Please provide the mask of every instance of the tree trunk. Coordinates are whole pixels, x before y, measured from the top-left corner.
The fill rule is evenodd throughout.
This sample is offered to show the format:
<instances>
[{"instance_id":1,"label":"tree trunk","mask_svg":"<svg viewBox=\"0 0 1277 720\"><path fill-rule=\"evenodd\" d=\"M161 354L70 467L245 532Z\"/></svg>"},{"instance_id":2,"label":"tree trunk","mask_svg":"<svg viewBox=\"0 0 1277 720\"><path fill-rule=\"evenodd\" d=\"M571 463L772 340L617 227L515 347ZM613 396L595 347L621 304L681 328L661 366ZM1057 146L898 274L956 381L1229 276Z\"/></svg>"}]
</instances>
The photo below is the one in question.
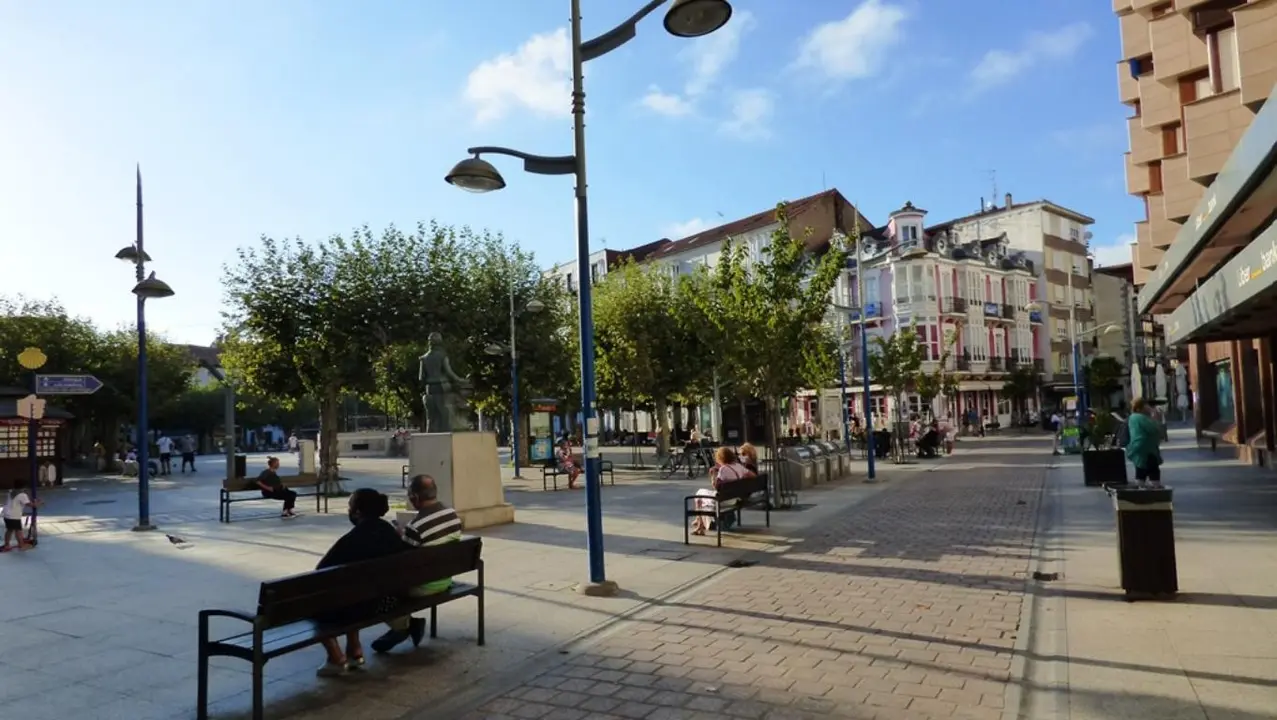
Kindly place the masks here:
<instances>
[{"instance_id":1,"label":"tree trunk","mask_svg":"<svg viewBox=\"0 0 1277 720\"><path fill-rule=\"evenodd\" d=\"M327 391L320 400L320 416L321 417L319 463L318 473L323 483L323 492L329 496L340 496L345 494L340 486L338 478L338 466L339 448L337 440L338 430L338 413L341 402L340 394L335 391Z\"/></svg>"},{"instance_id":2,"label":"tree trunk","mask_svg":"<svg viewBox=\"0 0 1277 720\"><path fill-rule=\"evenodd\" d=\"M667 411L668 407L668 402L662 398L655 401L655 410L657 417L657 454L662 457L668 454L670 445L669 440L669 420Z\"/></svg>"},{"instance_id":3,"label":"tree trunk","mask_svg":"<svg viewBox=\"0 0 1277 720\"><path fill-rule=\"evenodd\" d=\"M750 442L748 429L749 427L746 404L746 399L743 397L739 397L738 402L741 431L741 444Z\"/></svg>"}]
</instances>

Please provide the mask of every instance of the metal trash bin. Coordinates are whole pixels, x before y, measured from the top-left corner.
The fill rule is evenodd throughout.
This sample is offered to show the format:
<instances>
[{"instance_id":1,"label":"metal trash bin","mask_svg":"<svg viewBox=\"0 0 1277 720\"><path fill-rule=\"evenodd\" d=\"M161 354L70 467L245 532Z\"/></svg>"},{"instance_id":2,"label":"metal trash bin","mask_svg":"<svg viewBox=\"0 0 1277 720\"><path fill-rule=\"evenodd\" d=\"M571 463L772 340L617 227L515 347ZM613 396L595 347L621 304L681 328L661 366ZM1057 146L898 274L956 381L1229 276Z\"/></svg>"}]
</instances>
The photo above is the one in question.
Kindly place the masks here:
<instances>
[{"instance_id":1,"label":"metal trash bin","mask_svg":"<svg viewBox=\"0 0 1277 720\"><path fill-rule=\"evenodd\" d=\"M236 478L247 478L247 456L243 454L236 454L234 457L234 470Z\"/></svg>"},{"instance_id":2,"label":"metal trash bin","mask_svg":"<svg viewBox=\"0 0 1277 720\"><path fill-rule=\"evenodd\" d=\"M804 446L789 446L781 449L781 460L779 464L781 471L774 482L775 487L773 493L779 503L789 496L796 497L798 489L814 485L815 469L814 459L808 449Z\"/></svg>"},{"instance_id":3,"label":"metal trash bin","mask_svg":"<svg viewBox=\"0 0 1277 720\"><path fill-rule=\"evenodd\" d=\"M1179 591L1175 551L1172 499L1172 489L1144 489L1124 487L1111 487L1108 491L1113 500L1116 516L1120 580L1128 601L1141 598L1173 596Z\"/></svg>"},{"instance_id":4,"label":"metal trash bin","mask_svg":"<svg viewBox=\"0 0 1277 720\"><path fill-rule=\"evenodd\" d=\"M845 446L831 441L822 441L820 444L824 450L828 459L829 467L829 481L840 480L847 475L847 459L845 451Z\"/></svg>"},{"instance_id":5,"label":"metal trash bin","mask_svg":"<svg viewBox=\"0 0 1277 720\"><path fill-rule=\"evenodd\" d=\"M811 455L813 463L813 485L827 482L830 480L829 469L829 464L827 454L820 444L816 443L805 446Z\"/></svg>"}]
</instances>

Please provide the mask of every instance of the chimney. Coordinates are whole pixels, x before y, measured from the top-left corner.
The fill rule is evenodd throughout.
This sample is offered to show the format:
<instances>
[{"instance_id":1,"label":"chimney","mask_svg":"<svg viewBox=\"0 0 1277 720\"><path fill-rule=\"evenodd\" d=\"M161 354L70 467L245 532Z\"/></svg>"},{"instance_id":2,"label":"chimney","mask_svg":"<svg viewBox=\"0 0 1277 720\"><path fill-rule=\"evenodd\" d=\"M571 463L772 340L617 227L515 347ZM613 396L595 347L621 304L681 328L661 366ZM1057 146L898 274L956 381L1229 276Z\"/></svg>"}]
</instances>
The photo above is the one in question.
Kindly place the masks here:
<instances>
[{"instance_id":1,"label":"chimney","mask_svg":"<svg viewBox=\"0 0 1277 720\"><path fill-rule=\"evenodd\" d=\"M1013 203L1012 200L1012 193L1005 193L1005 208L1010 209Z\"/></svg>"}]
</instances>

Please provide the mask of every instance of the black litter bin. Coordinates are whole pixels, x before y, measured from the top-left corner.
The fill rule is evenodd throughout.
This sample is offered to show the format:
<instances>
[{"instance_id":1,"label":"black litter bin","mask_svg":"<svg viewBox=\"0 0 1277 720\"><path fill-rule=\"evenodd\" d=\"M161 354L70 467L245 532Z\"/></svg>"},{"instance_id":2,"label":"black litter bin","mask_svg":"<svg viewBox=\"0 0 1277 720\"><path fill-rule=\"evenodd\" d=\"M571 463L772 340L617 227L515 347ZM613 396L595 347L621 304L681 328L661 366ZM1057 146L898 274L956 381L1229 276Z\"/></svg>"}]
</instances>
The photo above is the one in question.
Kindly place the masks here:
<instances>
[{"instance_id":1,"label":"black litter bin","mask_svg":"<svg viewBox=\"0 0 1277 720\"><path fill-rule=\"evenodd\" d=\"M1129 600L1158 597L1173 596L1178 590L1171 489L1144 489L1124 487L1114 487L1109 490L1116 512L1119 560L1121 586Z\"/></svg>"},{"instance_id":2,"label":"black litter bin","mask_svg":"<svg viewBox=\"0 0 1277 720\"><path fill-rule=\"evenodd\" d=\"M1108 448L1086 450L1081 453L1082 466L1085 486L1092 486L1123 485L1127 484L1127 472L1125 452L1122 448Z\"/></svg>"},{"instance_id":3,"label":"black litter bin","mask_svg":"<svg viewBox=\"0 0 1277 720\"><path fill-rule=\"evenodd\" d=\"M245 478L247 475L247 455L237 454L234 457L234 462L235 478Z\"/></svg>"}]
</instances>

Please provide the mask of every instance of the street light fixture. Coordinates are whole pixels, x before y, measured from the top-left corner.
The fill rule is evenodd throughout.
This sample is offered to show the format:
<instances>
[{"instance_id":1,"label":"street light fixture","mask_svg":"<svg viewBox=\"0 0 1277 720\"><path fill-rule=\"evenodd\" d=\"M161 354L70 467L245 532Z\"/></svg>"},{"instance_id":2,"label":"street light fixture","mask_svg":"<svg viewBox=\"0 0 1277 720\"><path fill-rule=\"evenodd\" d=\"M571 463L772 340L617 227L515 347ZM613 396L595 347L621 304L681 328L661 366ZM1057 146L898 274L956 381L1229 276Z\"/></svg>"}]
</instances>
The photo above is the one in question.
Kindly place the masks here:
<instances>
[{"instance_id":1,"label":"street light fixture","mask_svg":"<svg viewBox=\"0 0 1277 720\"><path fill-rule=\"evenodd\" d=\"M573 154L565 156L540 156L502 147L472 147L467 152L471 157L458 163L444 178L448 183L470 192L487 192L505 187L505 182L496 168L480 157L485 154L505 155L523 160L525 171L536 174L575 175L578 274L582 280L578 293L580 330L582 417L584 422L583 451L586 480L587 546L589 561L589 583L580 586L580 591L590 595L613 595L617 590L616 583L606 580L602 520L598 423L595 399L593 328L590 277L589 221L585 146L585 115L584 64L620 47L636 36L638 23L668 1L651 0L624 22L594 39L583 40L581 26L581 0L570 0L570 10L572 74ZM665 19L666 30L677 37L700 37L721 28L732 16L731 4L726 0L673 0Z\"/></svg>"},{"instance_id":2,"label":"street light fixture","mask_svg":"<svg viewBox=\"0 0 1277 720\"><path fill-rule=\"evenodd\" d=\"M145 265L152 258L144 251L142 184L139 167L136 178L136 242L121 249L115 254L116 258L134 265L136 281L132 291L136 298L138 349L138 415L136 425L138 444L138 521L133 531L147 531L155 529L149 519L149 462L147 376L147 347L145 321L145 300L172 297L175 293L169 285L156 277L154 272L146 276Z\"/></svg>"}]
</instances>

